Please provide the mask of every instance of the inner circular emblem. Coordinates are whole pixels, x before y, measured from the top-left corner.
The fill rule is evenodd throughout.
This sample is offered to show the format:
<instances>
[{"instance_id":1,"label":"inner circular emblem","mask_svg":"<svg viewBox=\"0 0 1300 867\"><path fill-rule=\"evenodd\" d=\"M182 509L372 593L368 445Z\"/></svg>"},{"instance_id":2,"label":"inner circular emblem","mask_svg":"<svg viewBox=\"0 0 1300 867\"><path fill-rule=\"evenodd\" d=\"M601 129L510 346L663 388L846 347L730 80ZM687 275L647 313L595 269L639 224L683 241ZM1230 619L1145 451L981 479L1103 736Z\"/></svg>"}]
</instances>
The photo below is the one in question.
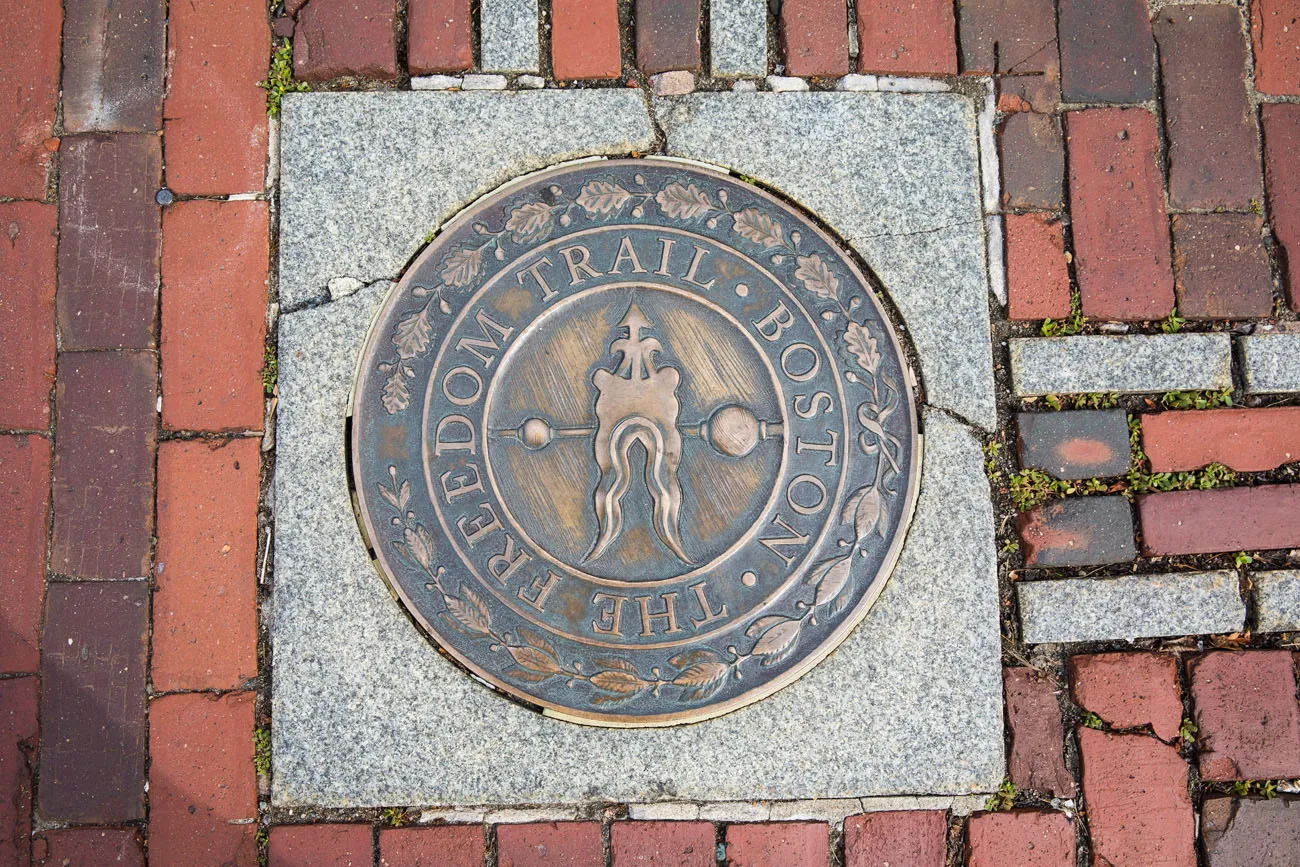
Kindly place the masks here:
<instances>
[{"instance_id":1,"label":"inner circular emblem","mask_svg":"<svg viewBox=\"0 0 1300 867\"><path fill-rule=\"evenodd\" d=\"M669 725L714 717L770 695L818 663L865 617L897 559L916 496L919 455L912 377L881 305L858 268L822 230L772 195L720 172L666 160L613 160L569 165L531 176L492 194L450 222L398 282L372 327L355 387L351 457L362 522L383 574L414 619L443 650L487 682L557 717L604 726Z\"/></svg>"}]
</instances>

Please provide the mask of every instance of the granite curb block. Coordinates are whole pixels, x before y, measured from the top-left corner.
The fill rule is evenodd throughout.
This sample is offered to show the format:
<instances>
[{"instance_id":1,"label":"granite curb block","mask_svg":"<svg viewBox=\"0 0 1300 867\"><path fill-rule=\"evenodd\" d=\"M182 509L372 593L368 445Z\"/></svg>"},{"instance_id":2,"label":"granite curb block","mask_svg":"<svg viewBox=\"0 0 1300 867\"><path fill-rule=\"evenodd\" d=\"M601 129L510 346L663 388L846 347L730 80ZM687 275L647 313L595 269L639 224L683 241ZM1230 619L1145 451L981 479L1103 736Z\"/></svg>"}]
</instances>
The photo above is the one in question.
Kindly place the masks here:
<instances>
[{"instance_id":1,"label":"granite curb block","mask_svg":"<svg viewBox=\"0 0 1300 867\"><path fill-rule=\"evenodd\" d=\"M1122 577L1049 580L1018 583L1017 593L1023 625L1023 640L1029 644L1116 640L1131 640L1137 638L1226 633L1242 630L1246 609L1239 594L1237 573L1224 571Z\"/></svg>"},{"instance_id":2,"label":"granite curb block","mask_svg":"<svg viewBox=\"0 0 1300 867\"><path fill-rule=\"evenodd\" d=\"M1258 628L1260 632L1300 631L1300 570L1278 570L1252 573L1248 575L1255 586L1257 594Z\"/></svg>"},{"instance_id":3,"label":"granite curb block","mask_svg":"<svg viewBox=\"0 0 1300 867\"><path fill-rule=\"evenodd\" d=\"M1009 341L1014 389L1022 397L1061 394L1109 392L1136 393L1188 390L1223 390L1231 387L1231 338L1226 334L1181 334L1061 337L1057 338L1014 338Z\"/></svg>"},{"instance_id":4,"label":"granite curb block","mask_svg":"<svg viewBox=\"0 0 1300 867\"><path fill-rule=\"evenodd\" d=\"M539 14L537 0L481 0L479 16L481 69L490 72L511 72L534 73L539 71L540 41L538 27Z\"/></svg>"},{"instance_id":5,"label":"granite curb block","mask_svg":"<svg viewBox=\"0 0 1300 867\"><path fill-rule=\"evenodd\" d=\"M709 10L711 71L714 77L736 77L759 78L768 73L767 4L762 0L713 0Z\"/></svg>"},{"instance_id":6,"label":"granite curb block","mask_svg":"<svg viewBox=\"0 0 1300 867\"><path fill-rule=\"evenodd\" d=\"M1288 333L1260 333L1240 338L1239 343L1242 351L1243 367L1247 393L1300 393L1300 332Z\"/></svg>"}]
</instances>

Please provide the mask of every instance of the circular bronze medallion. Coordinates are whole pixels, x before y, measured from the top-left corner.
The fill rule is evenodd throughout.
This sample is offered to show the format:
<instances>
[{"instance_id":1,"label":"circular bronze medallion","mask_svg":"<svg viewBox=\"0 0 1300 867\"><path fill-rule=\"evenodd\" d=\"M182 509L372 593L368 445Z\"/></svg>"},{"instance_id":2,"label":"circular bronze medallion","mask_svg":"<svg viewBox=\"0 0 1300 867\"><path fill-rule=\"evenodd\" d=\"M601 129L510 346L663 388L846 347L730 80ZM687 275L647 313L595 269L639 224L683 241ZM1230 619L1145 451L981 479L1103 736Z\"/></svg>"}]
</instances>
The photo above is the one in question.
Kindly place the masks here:
<instances>
[{"instance_id":1,"label":"circular bronze medallion","mask_svg":"<svg viewBox=\"0 0 1300 867\"><path fill-rule=\"evenodd\" d=\"M666 160L611 160L569 165L530 176L488 197L452 221L409 268L375 321L361 362L353 407L352 460L360 512L382 572L408 610L442 649L488 683L566 720L605 725L668 725L713 717L770 695L824 658L864 616L893 568L915 499L919 451L911 374L880 304L857 267L824 232L779 199L723 173Z\"/></svg>"}]
</instances>

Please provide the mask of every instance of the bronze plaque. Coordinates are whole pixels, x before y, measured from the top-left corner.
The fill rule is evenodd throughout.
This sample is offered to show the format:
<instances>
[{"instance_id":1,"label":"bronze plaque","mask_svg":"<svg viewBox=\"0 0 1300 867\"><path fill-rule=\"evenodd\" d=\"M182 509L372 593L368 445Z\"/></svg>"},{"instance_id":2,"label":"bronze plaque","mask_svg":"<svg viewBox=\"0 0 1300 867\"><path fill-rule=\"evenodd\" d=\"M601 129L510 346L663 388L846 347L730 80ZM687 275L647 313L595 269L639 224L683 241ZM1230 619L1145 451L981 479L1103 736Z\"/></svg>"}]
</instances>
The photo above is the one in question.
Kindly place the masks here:
<instances>
[{"instance_id":1,"label":"bronze plaque","mask_svg":"<svg viewBox=\"0 0 1300 867\"><path fill-rule=\"evenodd\" d=\"M358 508L382 573L412 616L443 651L486 682L557 717L601 725L671 725L719 715L770 695L821 661L867 613L895 563L914 504L919 455L912 377L875 293L854 263L826 233L775 196L723 173L669 160L587 161L536 174L498 191L449 222L396 285L372 328L360 365L353 406L352 459Z\"/></svg>"}]
</instances>

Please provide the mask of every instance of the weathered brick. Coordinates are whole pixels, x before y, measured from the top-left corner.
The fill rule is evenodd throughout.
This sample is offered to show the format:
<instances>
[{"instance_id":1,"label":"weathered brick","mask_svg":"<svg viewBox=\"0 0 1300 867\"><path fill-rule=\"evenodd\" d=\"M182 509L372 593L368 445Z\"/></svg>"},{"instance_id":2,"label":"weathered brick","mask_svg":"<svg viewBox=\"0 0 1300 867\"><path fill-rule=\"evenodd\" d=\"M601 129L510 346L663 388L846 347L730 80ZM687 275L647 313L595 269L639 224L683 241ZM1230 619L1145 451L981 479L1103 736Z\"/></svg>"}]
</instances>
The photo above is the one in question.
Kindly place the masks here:
<instances>
[{"instance_id":1,"label":"weathered brick","mask_svg":"<svg viewBox=\"0 0 1300 867\"><path fill-rule=\"evenodd\" d=\"M633 867L637 865L652 865L656 867L715 867L715 829L711 823L683 821L638 821L634 822L616 822L611 827L612 867Z\"/></svg>"},{"instance_id":2,"label":"weathered brick","mask_svg":"<svg viewBox=\"0 0 1300 867\"><path fill-rule=\"evenodd\" d=\"M1071 497L1046 503L1019 515L1017 525L1023 548L1026 566L1034 567L1058 567L1103 565L1128 562L1136 557L1132 513L1127 499L1119 495L1108 496Z\"/></svg>"},{"instance_id":3,"label":"weathered brick","mask_svg":"<svg viewBox=\"0 0 1300 867\"><path fill-rule=\"evenodd\" d=\"M829 862L829 828L824 822L776 822L728 825L725 832L726 864L730 867L822 867Z\"/></svg>"},{"instance_id":4,"label":"weathered brick","mask_svg":"<svg viewBox=\"0 0 1300 867\"><path fill-rule=\"evenodd\" d=\"M955 40L956 26L952 3L941 0L857 0L857 18L859 45L858 72L907 75L918 74L953 74L958 71Z\"/></svg>"},{"instance_id":5,"label":"weathered brick","mask_svg":"<svg viewBox=\"0 0 1300 867\"><path fill-rule=\"evenodd\" d=\"M1094 864L1159 865L1166 867L1196 867L1194 813L1188 790L1188 766L1174 748L1146 735L1112 734L1081 727L1077 731L1082 760L1084 799L1087 809Z\"/></svg>"},{"instance_id":6,"label":"weathered brick","mask_svg":"<svg viewBox=\"0 0 1300 867\"><path fill-rule=\"evenodd\" d=\"M152 349L157 315L162 216L154 197L161 184L161 155L158 135L91 136L66 137L61 146L57 310L61 344L63 350L98 349Z\"/></svg>"},{"instance_id":7,"label":"weathered brick","mask_svg":"<svg viewBox=\"0 0 1300 867\"><path fill-rule=\"evenodd\" d=\"M1031 668L1023 667L1008 667L1003 670L1007 715L1011 736L1009 763L1009 778L1019 788L1067 798L1075 796L1076 786L1064 763L1064 731L1055 685L1052 680Z\"/></svg>"},{"instance_id":8,"label":"weathered brick","mask_svg":"<svg viewBox=\"0 0 1300 867\"><path fill-rule=\"evenodd\" d=\"M1010 113L1028 111L1049 114L1056 110L1061 99L1059 68L1051 70L1044 74L1032 75L1000 76L995 80L998 96L997 107L999 111Z\"/></svg>"},{"instance_id":9,"label":"weathered brick","mask_svg":"<svg viewBox=\"0 0 1300 867\"><path fill-rule=\"evenodd\" d=\"M1261 238L1263 221L1254 215L1226 214L1179 214L1172 218L1175 287L1179 314L1189 319L1221 319L1267 317L1273 312L1272 276L1269 257Z\"/></svg>"},{"instance_id":10,"label":"weathered brick","mask_svg":"<svg viewBox=\"0 0 1300 867\"><path fill-rule=\"evenodd\" d=\"M1129 653L1108 653L1074 656L1070 662L1072 700L1081 707L1096 714L1114 728L1127 729L1150 725L1157 736L1171 743L1178 738L1182 719L1183 709L1177 678L1177 658L1166 654L1133 652Z\"/></svg>"},{"instance_id":11,"label":"weathered brick","mask_svg":"<svg viewBox=\"0 0 1300 867\"><path fill-rule=\"evenodd\" d=\"M618 77L621 70L617 0L552 0L552 62L555 78L560 79L597 79Z\"/></svg>"},{"instance_id":12,"label":"weathered brick","mask_svg":"<svg viewBox=\"0 0 1300 867\"><path fill-rule=\"evenodd\" d=\"M844 824L845 867L944 867L947 851L947 814L942 810L903 810L868 813L846 817Z\"/></svg>"},{"instance_id":13,"label":"weathered brick","mask_svg":"<svg viewBox=\"0 0 1300 867\"><path fill-rule=\"evenodd\" d=\"M1241 26L1241 14L1235 5L1208 5L1168 6L1157 15L1154 28L1161 62L1165 130L1168 138L1169 202L1176 208L1248 207L1252 201L1262 201L1262 179L1258 162L1259 134L1246 88L1246 48Z\"/></svg>"},{"instance_id":14,"label":"weathered brick","mask_svg":"<svg viewBox=\"0 0 1300 867\"><path fill-rule=\"evenodd\" d=\"M49 399L54 380L55 357L54 298L57 233L55 206L25 202L0 203L0 229L8 233L9 247L0 244L0 345L5 348L0 361L0 394L5 395L0 405L0 428L46 430L50 420Z\"/></svg>"},{"instance_id":15,"label":"weathered brick","mask_svg":"<svg viewBox=\"0 0 1300 867\"><path fill-rule=\"evenodd\" d=\"M1070 284L1061 223L1056 218L1040 214L1007 214L1004 218L1006 252L1005 257L1008 303L1008 318L1014 320L1033 320L1068 317L1070 313Z\"/></svg>"},{"instance_id":16,"label":"weathered brick","mask_svg":"<svg viewBox=\"0 0 1300 867\"><path fill-rule=\"evenodd\" d=\"M170 69L165 107L164 137L168 188L181 194L206 195L259 191L264 188L267 141L266 94L256 83L265 78L270 42L265 3L252 0L195 0L170 7L169 28Z\"/></svg>"},{"instance_id":17,"label":"weathered brick","mask_svg":"<svg viewBox=\"0 0 1300 867\"><path fill-rule=\"evenodd\" d=\"M306 81L322 81L344 76L356 76L387 80L397 78L396 0L313 0L299 10L293 44L293 67L296 78Z\"/></svg>"},{"instance_id":18,"label":"weathered brick","mask_svg":"<svg viewBox=\"0 0 1300 867\"><path fill-rule=\"evenodd\" d=\"M787 74L794 76L837 76L846 74L849 70L847 6L836 0L785 0L780 7L780 33Z\"/></svg>"},{"instance_id":19,"label":"weathered brick","mask_svg":"<svg viewBox=\"0 0 1300 867\"><path fill-rule=\"evenodd\" d=\"M1152 472L1188 471L1201 468L1211 463L1221 463L1236 471L1255 472L1270 470L1300 458L1300 407L1274 407L1268 408L1200 410L1143 414L1141 418L1143 447L1150 461Z\"/></svg>"},{"instance_id":20,"label":"weathered brick","mask_svg":"<svg viewBox=\"0 0 1300 867\"><path fill-rule=\"evenodd\" d=\"M0 35L0 116L8 118L0 132L0 197L44 199L51 153L45 143L53 134L60 70L60 40L63 11L61 0L34 0L6 7L6 28Z\"/></svg>"},{"instance_id":21,"label":"weathered brick","mask_svg":"<svg viewBox=\"0 0 1300 867\"><path fill-rule=\"evenodd\" d=\"M152 353L125 352L65 353L60 357L57 393L58 434L55 442L53 472L53 531L49 566L55 572L80 578L103 579L143 577L148 574L153 521L153 496L157 385L156 358Z\"/></svg>"},{"instance_id":22,"label":"weathered brick","mask_svg":"<svg viewBox=\"0 0 1300 867\"><path fill-rule=\"evenodd\" d=\"M139 831L131 829L79 828L45 831L36 837L32 845L33 864L37 867L146 867Z\"/></svg>"},{"instance_id":23,"label":"weathered brick","mask_svg":"<svg viewBox=\"0 0 1300 867\"><path fill-rule=\"evenodd\" d=\"M1067 120L1072 228L1076 269L1084 315L1104 319L1143 320L1164 318L1173 310L1174 299L1168 226L1158 156L1158 139L1154 117L1144 109L1101 109L1071 112Z\"/></svg>"},{"instance_id":24,"label":"weathered brick","mask_svg":"<svg viewBox=\"0 0 1300 867\"><path fill-rule=\"evenodd\" d=\"M701 49L699 33L701 13L700 0L637 0L635 8L636 54L638 66L643 74L650 75L672 70L698 71L701 67Z\"/></svg>"},{"instance_id":25,"label":"weathered brick","mask_svg":"<svg viewBox=\"0 0 1300 867\"><path fill-rule=\"evenodd\" d=\"M260 440L249 438L228 441L184 440L163 442L158 453L158 521L151 677L157 690L232 689L257 674L257 517Z\"/></svg>"},{"instance_id":26,"label":"weathered brick","mask_svg":"<svg viewBox=\"0 0 1300 867\"><path fill-rule=\"evenodd\" d=\"M1020 73L1045 72L1059 68L1054 4L1048 0L960 0L958 6L963 73Z\"/></svg>"},{"instance_id":27,"label":"weathered brick","mask_svg":"<svg viewBox=\"0 0 1300 867\"><path fill-rule=\"evenodd\" d=\"M1265 486L1170 492L1140 496L1137 501L1143 536L1143 552L1149 556L1158 556L1300 547L1300 485L1265 485Z\"/></svg>"},{"instance_id":28,"label":"weathered brick","mask_svg":"<svg viewBox=\"0 0 1300 867\"><path fill-rule=\"evenodd\" d=\"M48 589L41 673L42 684L39 813L46 822L113 823L144 819L145 747L145 697L148 620L148 588L144 581L93 583L53 583Z\"/></svg>"},{"instance_id":29,"label":"weathered brick","mask_svg":"<svg viewBox=\"0 0 1300 867\"><path fill-rule=\"evenodd\" d=\"M164 426L174 430L256 430L262 427L264 391L260 372L264 363L266 288L268 268L268 210L265 201L190 201L176 203L167 209L163 223L161 356Z\"/></svg>"},{"instance_id":30,"label":"weathered brick","mask_svg":"<svg viewBox=\"0 0 1300 867\"><path fill-rule=\"evenodd\" d=\"M1202 804L1202 836L1208 867L1292 867L1300 850L1300 803L1283 799L1261 800L1240 800L1233 798L1209 798Z\"/></svg>"},{"instance_id":31,"label":"weathered brick","mask_svg":"<svg viewBox=\"0 0 1300 867\"><path fill-rule=\"evenodd\" d=\"M38 680L34 676L0 680L0 863L6 867L22 867L28 863L28 851L32 822L33 771L38 732L37 696Z\"/></svg>"},{"instance_id":32,"label":"weathered brick","mask_svg":"<svg viewBox=\"0 0 1300 867\"><path fill-rule=\"evenodd\" d=\"M499 867L592 867L602 867L604 862L602 834L599 822L570 822L530 823L514 825L499 825L496 829Z\"/></svg>"},{"instance_id":33,"label":"weathered brick","mask_svg":"<svg viewBox=\"0 0 1300 867\"><path fill-rule=\"evenodd\" d=\"M166 0L65 0L63 36L63 124L67 132L110 131L154 131L160 129L165 67Z\"/></svg>"},{"instance_id":34,"label":"weathered brick","mask_svg":"<svg viewBox=\"0 0 1300 867\"><path fill-rule=\"evenodd\" d=\"M1003 204L1008 207L1052 210L1062 207L1065 157L1060 122L1055 116L1022 111L1009 116L1002 125L999 138Z\"/></svg>"},{"instance_id":35,"label":"weathered brick","mask_svg":"<svg viewBox=\"0 0 1300 867\"><path fill-rule=\"evenodd\" d=\"M1126 413L1122 410L1084 410L1073 411L1030 413L1022 412L1017 415L1019 461L1022 467L1041 469L1061 479L1084 479L1122 475L1130 468L1130 444Z\"/></svg>"},{"instance_id":36,"label":"weathered brick","mask_svg":"<svg viewBox=\"0 0 1300 867\"><path fill-rule=\"evenodd\" d=\"M1297 705L1293 656L1286 650L1256 650L1235 652L1213 651L1188 662L1189 687L1193 700L1197 728L1198 764L1203 780L1274 779L1300 776L1300 709Z\"/></svg>"},{"instance_id":37,"label":"weathered brick","mask_svg":"<svg viewBox=\"0 0 1300 867\"><path fill-rule=\"evenodd\" d=\"M45 553L49 506L50 443L45 437L30 436L0 436L0 528L0 598L5 602L0 608L0 673L36 672L39 667L39 632L45 577Z\"/></svg>"},{"instance_id":38,"label":"weathered brick","mask_svg":"<svg viewBox=\"0 0 1300 867\"><path fill-rule=\"evenodd\" d=\"M379 867L482 867L484 860L484 833L482 825L443 825L439 826L412 828L383 828L379 836Z\"/></svg>"},{"instance_id":39,"label":"weathered brick","mask_svg":"<svg viewBox=\"0 0 1300 867\"><path fill-rule=\"evenodd\" d=\"M471 0L408 0L408 69L412 75L451 73L467 70L472 66L472 21Z\"/></svg>"},{"instance_id":40,"label":"weathered brick","mask_svg":"<svg viewBox=\"0 0 1300 867\"><path fill-rule=\"evenodd\" d=\"M1068 102L1136 103L1154 99L1154 42L1146 3L1141 0L1061 0L1058 11L1063 98Z\"/></svg>"},{"instance_id":41,"label":"weathered brick","mask_svg":"<svg viewBox=\"0 0 1300 867\"><path fill-rule=\"evenodd\" d=\"M269 835L268 867L369 867L373 864L372 831L370 825L350 824L318 824L314 825L286 825L272 828Z\"/></svg>"},{"instance_id":42,"label":"weathered brick","mask_svg":"<svg viewBox=\"0 0 1300 867\"><path fill-rule=\"evenodd\" d=\"M1020 810L1011 812L977 814L969 820L967 842L967 867L1003 867L1014 864L1018 867L1074 867L1076 842L1073 824L1067 816L1058 812Z\"/></svg>"},{"instance_id":43,"label":"weathered brick","mask_svg":"<svg viewBox=\"0 0 1300 867\"><path fill-rule=\"evenodd\" d=\"M1264 104L1261 108L1264 143L1265 175L1271 227L1274 235L1286 252L1286 283L1292 308L1300 310L1300 160L1295 159L1295 154L1300 153L1300 104ZM1300 24L1294 30L1300 34Z\"/></svg>"},{"instance_id":44,"label":"weathered brick","mask_svg":"<svg viewBox=\"0 0 1300 867\"><path fill-rule=\"evenodd\" d=\"M1252 35L1255 59L1255 89L1260 92L1275 95L1300 95L1300 2L1296 0L1259 0L1250 4L1252 16Z\"/></svg>"}]
</instances>

